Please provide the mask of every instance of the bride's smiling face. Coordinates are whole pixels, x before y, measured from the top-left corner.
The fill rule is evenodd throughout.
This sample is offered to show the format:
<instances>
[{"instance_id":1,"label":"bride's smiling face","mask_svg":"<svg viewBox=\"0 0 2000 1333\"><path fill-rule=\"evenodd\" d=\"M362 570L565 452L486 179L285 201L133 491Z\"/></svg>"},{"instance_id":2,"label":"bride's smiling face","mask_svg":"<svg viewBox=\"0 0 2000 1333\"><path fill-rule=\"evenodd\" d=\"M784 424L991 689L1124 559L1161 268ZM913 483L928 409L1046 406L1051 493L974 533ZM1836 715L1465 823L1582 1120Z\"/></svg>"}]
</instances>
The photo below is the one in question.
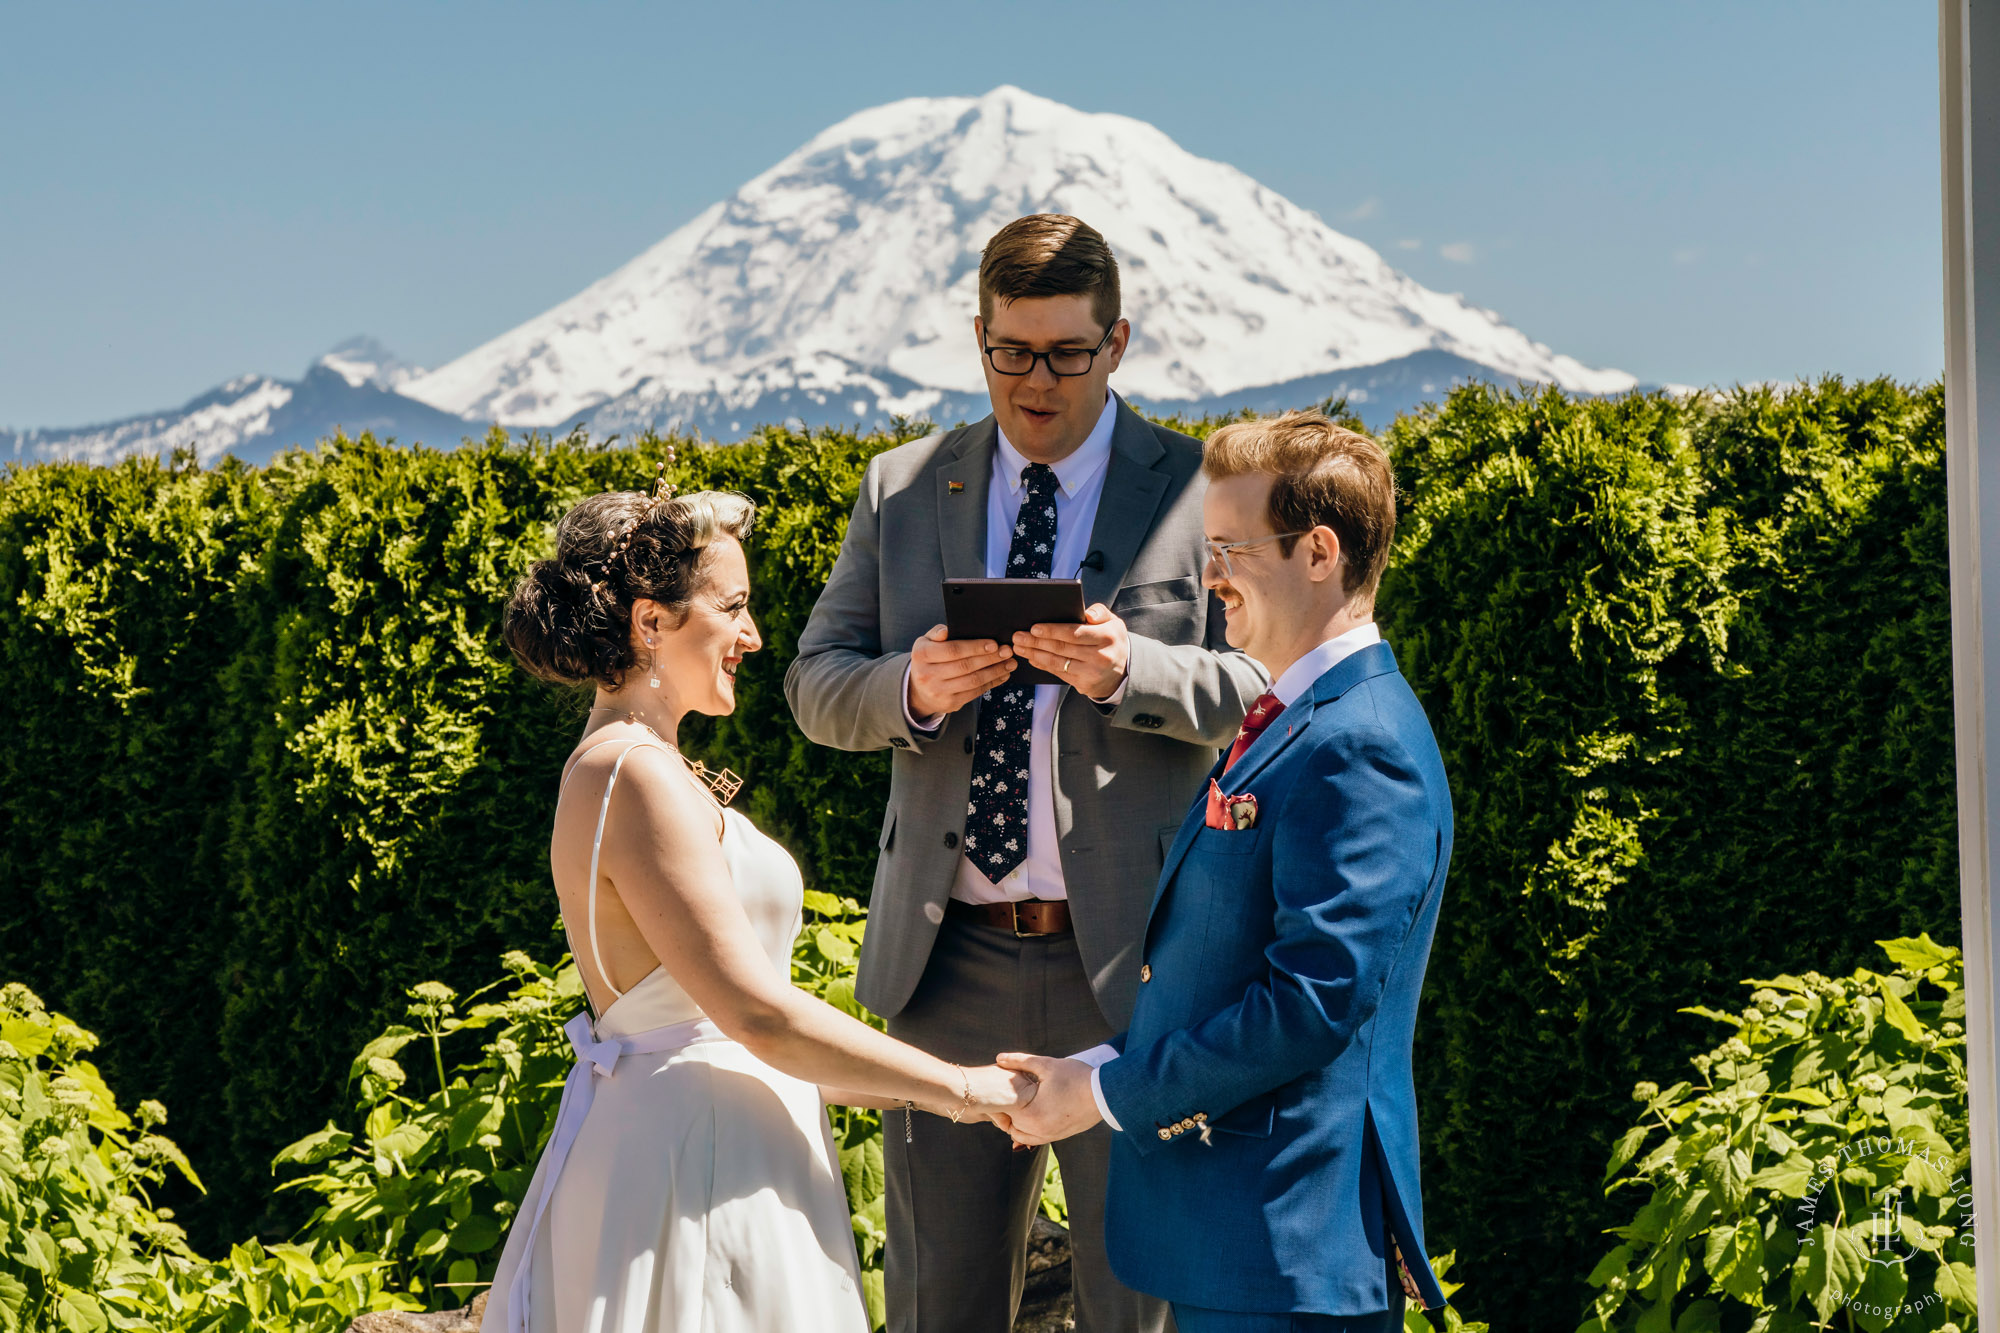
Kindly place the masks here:
<instances>
[{"instance_id":1,"label":"bride's smiling face","mask_svg":"<svg viewBox=\"0 0 2000 1333\"><path fill-rule=\"evenodd\" d=\"M719 533L702 557L701 568L706 577L687 605L684 618L676 624L657 603L641 602L633 606L641 640L635 653L637 684L645 690L645 662L656 662L662 693L686 711L725 716L735 709L735 672L744 657L762 647L762 639L749 610L750 583L744 550L737 538ZM664 620L653 647L644 647L644 638L655 616Z\"/></svg>"}]
</instances>

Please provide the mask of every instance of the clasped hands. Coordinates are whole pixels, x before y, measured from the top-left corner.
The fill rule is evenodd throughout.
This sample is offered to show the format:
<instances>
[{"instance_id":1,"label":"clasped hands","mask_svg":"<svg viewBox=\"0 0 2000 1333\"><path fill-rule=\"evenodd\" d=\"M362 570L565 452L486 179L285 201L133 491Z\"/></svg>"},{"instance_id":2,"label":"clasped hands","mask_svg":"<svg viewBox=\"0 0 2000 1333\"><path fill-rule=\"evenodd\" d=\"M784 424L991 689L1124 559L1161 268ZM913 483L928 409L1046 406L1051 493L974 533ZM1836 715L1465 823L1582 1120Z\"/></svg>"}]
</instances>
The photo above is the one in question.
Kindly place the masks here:
<instances>
[{"instance_id":1,"label":"clasped hands","mask_svg":"<svg viewBox=\"0 0 2000 1333\"><path fill-rule=\"evenodd\" d=\"M1017 1053L1002 1053L992 1066L967 1071L974 1102L970 1118L986 1118L1008 1133L1018 1147L1034 1147L1073 1136L1098 1123L1101 1118L1091 1087L1091 1067L1081 1061Z\"/></svg>"},{"instance_id":2,"label":"clasped hands","mask_svg":"<svg viewBox=\"0 0 2000 1333\"><path fill-rule=\"evenodd\" d=\"M1038 624L1013 635L1009 645L989 640L949 640L946 626L935 626L913 644L908 681L908 710L917 720L953 713L1011 676L1017 658L1058 677L1089 698L1102 702L1110 697L1125 679L1131 654L1126 624L1100 602L1088 608L1085 624Z\"/></svg>"}]
</instances>

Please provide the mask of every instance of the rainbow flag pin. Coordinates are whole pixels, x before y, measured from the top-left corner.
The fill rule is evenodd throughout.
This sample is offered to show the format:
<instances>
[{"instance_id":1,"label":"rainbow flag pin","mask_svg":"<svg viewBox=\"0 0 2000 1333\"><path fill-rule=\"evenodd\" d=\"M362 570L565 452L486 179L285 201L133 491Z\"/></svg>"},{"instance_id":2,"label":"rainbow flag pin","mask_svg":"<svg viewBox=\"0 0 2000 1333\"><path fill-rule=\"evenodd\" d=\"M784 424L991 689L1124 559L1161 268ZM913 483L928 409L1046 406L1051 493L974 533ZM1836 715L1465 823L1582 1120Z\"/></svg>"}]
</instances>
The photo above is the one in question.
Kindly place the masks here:
<instances>
[{"instance_id":1,"label":"rainbow flag pin","mask_svg":"<svg viewBox=\"0 0 2000 1333\"><path fill-rule=\"evenodd\" d=\"M948 481L948 491L954 494L963 492L964 488L964 483L959 481Z\"/></svg>"}]
</instances>

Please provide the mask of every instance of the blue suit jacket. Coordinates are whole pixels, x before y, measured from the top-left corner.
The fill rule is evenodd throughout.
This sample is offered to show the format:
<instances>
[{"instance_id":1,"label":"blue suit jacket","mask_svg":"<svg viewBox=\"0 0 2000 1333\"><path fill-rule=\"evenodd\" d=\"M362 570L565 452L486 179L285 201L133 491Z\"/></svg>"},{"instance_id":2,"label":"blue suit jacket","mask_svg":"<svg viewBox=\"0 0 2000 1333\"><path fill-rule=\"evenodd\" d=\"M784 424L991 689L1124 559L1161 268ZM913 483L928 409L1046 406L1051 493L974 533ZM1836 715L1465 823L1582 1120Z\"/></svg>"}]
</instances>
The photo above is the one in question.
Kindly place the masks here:
<instances>
[{"instance_id":1,"label":"blue suit jacket","mask_svg":"<svg viewBox=\"0 0 2000 1333\"><path fill-rule=\"evenodd\" d=\"M1258 823L1240 832L1205 828L1206 783L1167 854L1144 943L1142 980L1131 1025L1100 1074L1102 1095L1124 1132L1114 1134L1106 1219L1109 1262L1126 1285L1184 1304L1222 1310L1360 1315L1389 1308L1386 1245L1393 1234L1429 1308L1445 1301L1425 1258L1412 1056L1414 1022L1452 845L1452 811L1445 773L1429 722L1385 643L1360 649L1327 671L1255 741L1221 783L1226 792L1257 795Z\"/></svg>"}]
</instances>

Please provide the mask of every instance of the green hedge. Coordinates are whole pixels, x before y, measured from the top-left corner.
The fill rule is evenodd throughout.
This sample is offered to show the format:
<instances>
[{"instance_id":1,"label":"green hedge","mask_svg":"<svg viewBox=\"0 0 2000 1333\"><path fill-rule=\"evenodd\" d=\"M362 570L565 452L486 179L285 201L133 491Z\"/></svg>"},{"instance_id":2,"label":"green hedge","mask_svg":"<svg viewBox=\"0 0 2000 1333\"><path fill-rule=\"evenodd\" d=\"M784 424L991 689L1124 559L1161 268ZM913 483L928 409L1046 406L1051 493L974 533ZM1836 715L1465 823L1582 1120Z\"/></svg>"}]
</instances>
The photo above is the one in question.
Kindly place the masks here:
<instances>
[{"instance_id":1,"label":"green hedge","mask_svg":"<svg viewBox=\"0 0 2000 1333\"><path fill-rule=\"evenodd\" d=\"M201 471L139 459L108 468L53 464L9 471L0 485L0 670L11 683L0 700L0 879L11 901L0 917L0 971L57 997L105 1037L111 1082L177 1106L177 1135L206 1172L211 1198L175 1197L198 1248L215 1249L248 1231L289 1232L300 1207L268 1193L272 1152L327 1117L353 1052L400 1009L410 980L433 976L470 991L504 948L549 953L560 943L545 862L555 774L580 725L585 700L549 690L515 670L497 638L500 607L515 577L550 541L554 519L583 494L645 482L664 443L609 449L574 440L523 447L498 438L450 452L386 447L365 438L283 458L267 468ZM681 485L741 488L767 507L753 546L766 648L738 678L742 711L689 741L746 776L745 809L796 850L816 883L865 897L887 765L880 757L830 757L795 734L782 697L782 670L832 558L866 458L903 437L828 433L805 439L774 433L739 448L679 448Z\"/></svg>"},{"instance_id":2,"label":"green hedge","mask_svg":"<svg viewBox=\"0 0 2000 1333\"><path fill-rule=\"evenodd\" d=\"M1722 400L1636 396L1606 402L1462 389L1439 411L1402 419L1388 432L1409 507L1380 603L1385 630L1438 730L1454 789L1458 839L1417 1034L1427 1213L1497 1328L1572 1325L1592 1294L1581 1282L1602 1250L1601 1229L1626 1221L1598 1192L1603 1154L1628 1121L1627 1090L1708 1043L1705 1023L1676 1011L1688 1003L1733 1006L1739 977L1775 974L1805 958L1836 972L1869 960L1875 939L1919 934L1958 938L1941 395L1880 381L1852 386L1831 381L1787 392L1743 391Z\"/></svg>"},{"instance_id":3,"label":"green hedge","mask_svg":"<svg viewBox=\"0 0 2000 1333\"><path fill-rule=\"evenodd\" d=\"M1470 388L1387 432L1406 493L1404 537L1381 597L1384 625L1438 728L1459 807L1459 846L1418 1037L1432 1244L1457 1251L1479 1314L1502 1328L1574 1326L1609 1212L1596 1185L1633 1081L1699 1039L1679 1005L1730 1002L1739 976L1773 973L1800 956L1835 968L1862 960L1872 938L1956 934L1939 393L1831 382L1781 394L1589 401ZM544 859L555 772L581 721L581 703L531 683L505 660L496 631L503 593L576 497L645 480L663 444L479 443L445 454L360 440L249 468L34 466L0 481L0 844L0 976L19 977L105 1036L104 1073L122 1097L163 1096L213 1196L173 1200L199 1249L297 1225L296 1195L271 1196L270 1157L335 1111L352 1053L403 1010L403 987L432 976L470 992L502 949L558 949ZM745 663L738 711L689 743L747 777L747 810L796 852L816 889L866 898L887 761L812 748L792 729L779 686L868 456L903 438L768 432L740 447L681 448L680 483L741 488L766 506L751 553L767 650Z\"/></svg>"}]
</instances>

